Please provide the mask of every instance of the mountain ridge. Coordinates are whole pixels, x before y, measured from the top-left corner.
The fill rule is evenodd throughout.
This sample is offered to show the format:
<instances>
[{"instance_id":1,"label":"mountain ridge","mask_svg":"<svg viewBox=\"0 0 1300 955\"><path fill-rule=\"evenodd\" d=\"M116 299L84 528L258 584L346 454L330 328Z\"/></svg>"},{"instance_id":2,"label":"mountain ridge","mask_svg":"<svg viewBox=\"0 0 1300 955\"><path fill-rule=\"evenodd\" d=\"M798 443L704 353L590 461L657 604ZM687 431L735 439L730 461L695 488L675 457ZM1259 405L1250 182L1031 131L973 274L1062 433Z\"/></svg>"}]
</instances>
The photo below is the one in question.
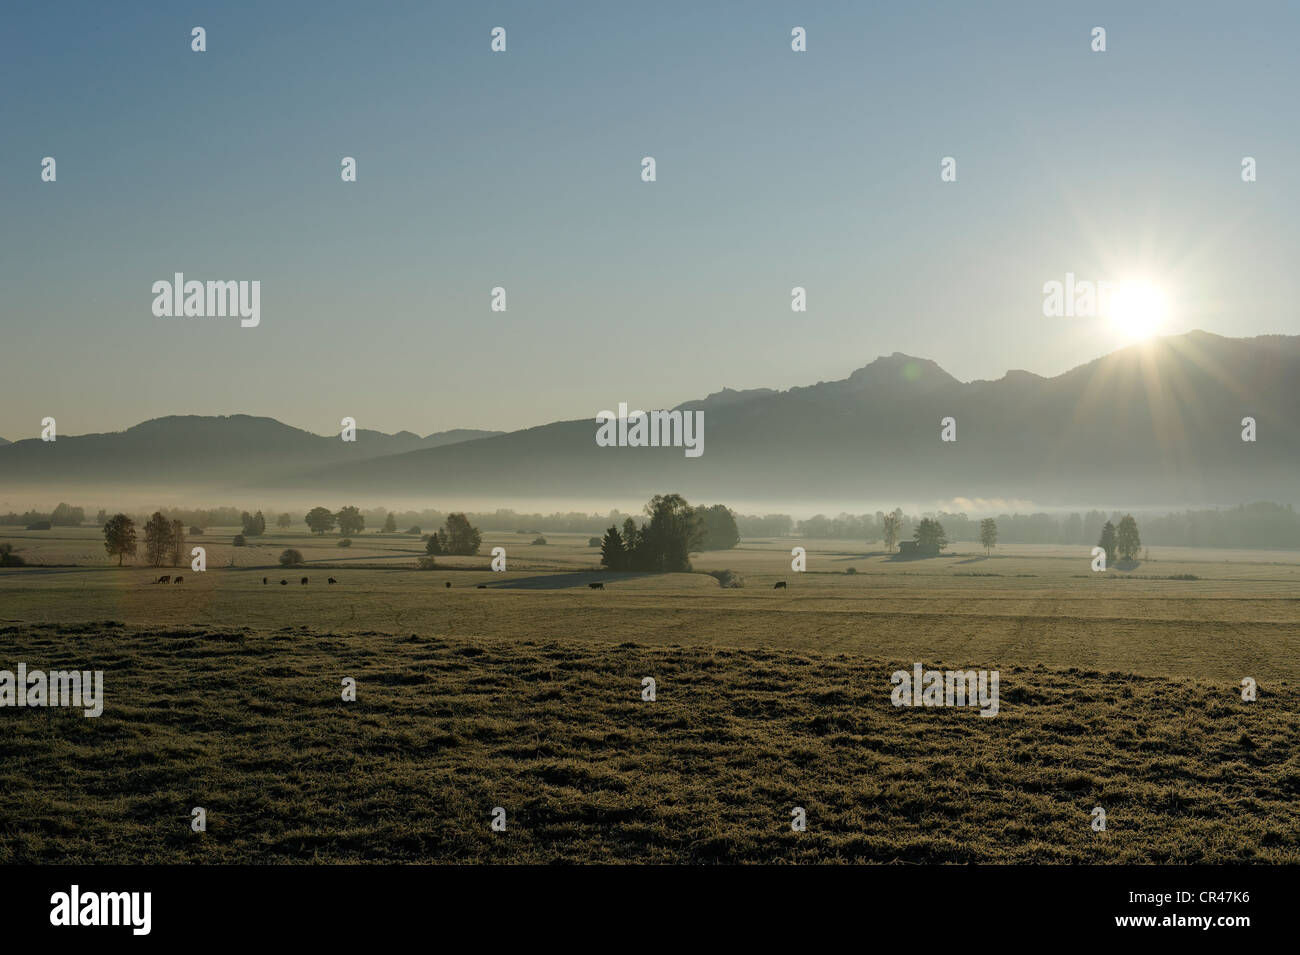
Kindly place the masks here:
<instances>
[{"instance_id":1,"label":"mountain ridge","mask_svg":"<svg viewBox=\"0 0 1300 955\"><path fill-rule=\"evenodd\" d=\"M258 491L346 494L363 500L454 495L509 499L641 497L676 489L694 500L801 500L1005 498L1127 501L1178 506L1296 498L1300 480L1300 336L1225 337L1197 331L1127 346L1050 378L1011 369L1001 379L961 382L931 360L896 352L880 356L841 379L788 388L722 389L674 407L705 414L704 455L688 459L681 448L596 447L594 415L506 432L456 430L425 436L360 430L355 444L305 432L265 416L165 416L116 433L65 438L46 446L33 438L0 448L0 470L10 482L53 486L97 471L103 484L154 483ZM1257 442L1241 441L1242 418L1260 421ZM941 421L955 419L956 442L941 441Z\"/></svg>"}]
</instances>

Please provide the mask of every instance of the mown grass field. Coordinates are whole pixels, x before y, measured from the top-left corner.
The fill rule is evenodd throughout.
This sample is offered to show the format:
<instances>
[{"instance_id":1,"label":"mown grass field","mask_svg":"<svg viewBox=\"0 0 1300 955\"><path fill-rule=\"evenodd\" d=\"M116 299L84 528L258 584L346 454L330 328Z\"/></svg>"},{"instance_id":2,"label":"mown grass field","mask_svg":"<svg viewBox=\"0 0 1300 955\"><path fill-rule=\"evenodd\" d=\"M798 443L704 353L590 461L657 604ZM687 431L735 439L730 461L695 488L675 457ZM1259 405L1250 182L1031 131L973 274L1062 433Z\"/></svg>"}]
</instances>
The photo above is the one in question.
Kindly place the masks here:
<instances>
[{"instance_id":1,"label":"mown grass field","mask_svg":"<svg viewBox=\"0 0 1300 955\"><path fill-rule=\"evenodd\" d=\"M437 571L416 571L417 541L360 537L348 550L293 534L223 553L214 534L205 575L182 569L184 585L151 584L164 570L110 567L100 551L91 566L0 569L0 667L105 669L106 709L98 720L65 710L0 709L0 861L821 862L1300 862L1300 558L1289 554L1160 552L1129 573L1090 575L1086 550L1020 547L989 559L960 544L957 556L903 563L854 551L852 542L762 541L696 559L697 569L730 567L746 575L746 588L722 591L708 575L600 576L585 537L549 536L545 548L515 535L485 535L483 557L446 559ZM1000 715L982 719L974 709L894 708L888 676L919 661L927 667L1000 669ZM94 532L42 538L38 556L20 531L0 535L51 566L94 552ZM304 550L307 568L271 569L284 545ZM809 547L809 573L789 572L789 548ZM510 571L489 573L487 552L505 545ZM190 832L192 807L208 809L208 832ZM1259 700L1241 701L1241 677L1259 680ZM790 831L792 807L807 809L808 831ZM342 678L358 681L357 702L341 700ZM507 811L506 832L489 829L495 806ZM657 680L656 701L641 700L642 677ZM1090 813L1105 808L1108 831L1093 832Z\"/></svg>"}]
</instances>

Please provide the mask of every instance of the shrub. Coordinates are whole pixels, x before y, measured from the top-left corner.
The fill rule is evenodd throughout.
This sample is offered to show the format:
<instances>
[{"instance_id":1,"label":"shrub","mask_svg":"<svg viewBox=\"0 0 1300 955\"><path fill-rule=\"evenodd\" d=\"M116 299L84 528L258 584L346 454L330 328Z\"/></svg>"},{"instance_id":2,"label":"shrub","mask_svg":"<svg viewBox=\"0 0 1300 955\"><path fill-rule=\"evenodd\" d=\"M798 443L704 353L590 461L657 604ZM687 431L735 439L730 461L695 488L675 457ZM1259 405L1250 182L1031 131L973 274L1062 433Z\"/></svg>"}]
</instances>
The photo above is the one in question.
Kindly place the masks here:
<instances>
[{"instance_id":1,"label":"shrub","mask_svg":"<svg viewBox=\"0 0 1300 955\"><path fill-rule=\"evenodd\" d=\"M844 571L848 575L854 575L858 573L855 567L850 566Z\"/></svg>"},{"instance_id":2,"label":"shrub","mask_svg":"<svg viewBox=\"0 0 1300 955\"><path fill-rule=\"evenodd\" d=\"M544 536L539 535L530 543L533 545L547 545L547 542Z\"/></svg>"},{"instance_id":3,"label":"shrub","mask_svg":"<svg viewBox=\"0 0 1300 955\"><path fill-rule=\"evenodd\" d=\"M717 579L721 588L744 588L744 580L742 576L728 569L727 570L713 571L708 572L708 575Z\"/></svg>"},{"instance_id":4,"label":"shrub","mask_svg":"<svg viewBox=\"0 0 1300 955\"><path fill-rule=\"evenodd\" d=\"M593 536L589 538L588 543L589 547L602 547L602 538Z\"/></svg>"},{"instance_id":5,"label":"shrub","mask_svg":"<svg viewBox=\"0 0 1300 955\"><path fill-rule=\"evenodd\" d=\"M341 538L337 543L336 547L351 547L352 541L348 538Z\"/></svg>"},{"instance_id":6,"label":"shrub","mask_svg":"<svg viewBox=\"0 0 1300 955\"><path fill-rule=\"evenodd\" d=\"M418 526L413 526L407 529L404 533L408 535L421 536L422 532L421 528Z\"/></svg>"},{"instance_id":7,"label":"shrub","mask_svg":"<svg viewBox=\"0 0 1300 955\"><path fill-rule=\"evenodd\" d=\"M200 535L205 533L203 529L197 526L190 526L188 532L191 536Z\"/></svg>"},{"instance_id":8,"label":"shrub","mask_svg":"<svg viewBox=\"0 0 1300 955\"><path fill-rule=\"evenodd\" d=\"M0 566L16 567L25 565L25 560L13 552L13 546L9 543L0 544Z\"/></svg>"},{"instance_id":9,"label":"shrub","mask_svg":"<svg viewBox=\"0 0 1300 955\"><path fill-rule=\"evenodd\" d=\"M291 566L303 563L303 556L297 549L285 549L281 554L279 558L279 563L284 566Z\"/></svg>"},{"instance_id":10,"label":"shrub","mask_svg":"<svg viewBox=\"0 0 1300 955\"><path fill-rule=\"evenodd\" d=\"M417 568L421 570L431 570L437 567L436 563L433 557L429 556L418 558L417 564Z\"/></svg>"},{"instance_id":11,"label":"shrub","mask_svg":"<svg viewBox=\"0 0 1300 955\"><path fill-rule=\"evenodd\" d=\"M241 547L246 546L246 540L244 535L240 534L234 536L232 543L233 547Z\"/></svg>"},{"instance_id":12,"label":"shrub","mask_svg":"<svg viewBox=\"0 0 1300 955\"><path fill-rule=\"evenodd\" d=\"M43 521L37 521L26 526L26 530L35 530L39 531L46 530L50 530L52 525L48 519Z\"/></svg>"}]
</instances>

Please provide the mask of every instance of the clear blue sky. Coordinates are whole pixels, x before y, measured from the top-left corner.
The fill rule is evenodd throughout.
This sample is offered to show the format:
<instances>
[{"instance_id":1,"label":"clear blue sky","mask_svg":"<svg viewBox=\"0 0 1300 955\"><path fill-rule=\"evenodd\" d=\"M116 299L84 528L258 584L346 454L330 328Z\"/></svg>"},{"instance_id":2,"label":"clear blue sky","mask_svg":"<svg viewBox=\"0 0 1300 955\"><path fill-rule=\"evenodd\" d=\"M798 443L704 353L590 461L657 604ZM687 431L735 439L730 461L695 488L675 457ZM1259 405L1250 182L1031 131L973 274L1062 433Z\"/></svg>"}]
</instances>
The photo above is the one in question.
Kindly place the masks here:
<instances>
[{"instance_id":1,"label":"clear blue sky","mask_svg":"<svg viewBox=\"0 0 1300 955\"><path fill-rule=\"evenodd\" d=\"M933 359L962 380L1000 377L1010 367L1054 375L1124 344L1106 321L1042 316L1042 284L1070 272L1089 278L1152 277L1174 301L1165 332L1197 328L1228 335L1300 332L1296 309L1300 180L1296 4L1280 3L304 3L11 4L0 26L0 366L5 382L0 437L35 437L46 414L67 434L116 429L168 413L257 413L330 434L345 414L374 429L517 428L616 406L667 406L723 388L784 387L843 377L879 354L900 351ZM260 279L262 326L243 330L235 320L154 318L150 286L180 270L193 279ZM957 157L958 182L939 182L940 157ZM489 290L507 287L509 312L489 312ZM356 156L360 181L341 183L339 160ZM793 285L808 288L809 312L789 311ZM508 29L508 53L489 52L493 26ZM207 28L208 53L190 52L190 28ZM790 52L790 29L807 28L808 53ZM1088 49L1093 26L1108 29L1108 53ZM58 183L40 183L40 159L57 159ZM639 181L643 155L657 158L658 182ZM1241 182L1240 160L1257 157L1259 182Z\"/></svg>"}]
</instances>

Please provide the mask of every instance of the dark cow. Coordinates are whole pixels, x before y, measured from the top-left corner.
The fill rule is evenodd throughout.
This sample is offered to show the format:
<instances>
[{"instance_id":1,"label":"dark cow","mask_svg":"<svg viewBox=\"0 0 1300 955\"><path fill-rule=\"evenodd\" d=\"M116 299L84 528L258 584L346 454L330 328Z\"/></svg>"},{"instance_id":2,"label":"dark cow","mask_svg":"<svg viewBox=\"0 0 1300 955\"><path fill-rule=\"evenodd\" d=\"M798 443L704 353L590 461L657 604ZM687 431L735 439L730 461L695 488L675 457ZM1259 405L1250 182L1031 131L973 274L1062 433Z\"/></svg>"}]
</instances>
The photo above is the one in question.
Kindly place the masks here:
<instances>
[{"instance_id":1,"label":"dark cow","mask_svg":"<svg viewBox=\"0 0 1300 955\"><path fill-rule=\"evenodd\" d=\"M603 582L593 582L588 584L589 588L594 589L598 589L603 590L604 586Z\"/></svg>"},{"instance_id":2,"label":"dark cow","mask_svg":"<svg viewBox=\"0 0 1300 955\"><path fill-rule=\"evenodd\" d=\"M446 588L450 589L452 585L449 581L445 583Z\"/></svg>"},{"instance_id":3,"label":"dark cow","mask_svg":"<svg viewBox=\"0 0 1300 955\"><path fill-rule=\"evenodd\" d=\"M155 583L162 584L170 583L171 578L170 575L162 575Z\"/></svg>"},{"instance_id":4,"label":"dark cow","mask_svg":"<svg viewBox=\"0 0 1300 955\"><path fill-rule=\"evenodd\" d=\"M282 579L280 582L281 585L287 585L287 579Z\"/></svg>"},{"instance_id":5,"label":"dark cow","mask_svg":"<svg viewBox=\"0 0 1300 955\"><path fill-rule=\"evenodd\" d=\"M488 589L486 584L481 584L477 585L477 589Z\"/></svg>"},{"instance_id":6,"label":"dark cow","mask_svg":"<svg viewBox=\"0 0 1300 955\"><path fill-rule=\"evenodd\" d=\"M336 579L332 577L328 577L328 584L332 585L337 583Z\"/></svg>"},{"instance_id":7,"label":"dark cow","mask_svg":"<svg viewBox=\"0 0 1300 955\"><path fill-rule=\"evenodd\" d=\"M269 582L267 577L263 577L261 582L265 585Z\"/></svg>"},{"instance_id":8,"label":"dark cow","mask_svg":"<svg viewBox=\"0 0 1300 955\"><path fill-rule=\"evenodd\" d=\"M183 576L176 576L174 580L175 585L176 584L181 584L183 580Z\"/></svg>"},{"instance_id":9,"label":"dark cow","mask_svg":"<svg viewBox=\"0 0 1300 955\"><path fill-rule=\"evenodd\" d=\"M780 581L774 584L774 589L787 589L787 582L783 581Z\"/></svg>"},{"instance_id":10,"label":"dark cow","mask_svg":"<svg viewBox=\"0 0 1300 955\"><path fill-rule=\"evenodd\" d=\"M307 585L310 579L306 577L302 577L300 581L301 585Z\"/></svg>"}]
</instances>

